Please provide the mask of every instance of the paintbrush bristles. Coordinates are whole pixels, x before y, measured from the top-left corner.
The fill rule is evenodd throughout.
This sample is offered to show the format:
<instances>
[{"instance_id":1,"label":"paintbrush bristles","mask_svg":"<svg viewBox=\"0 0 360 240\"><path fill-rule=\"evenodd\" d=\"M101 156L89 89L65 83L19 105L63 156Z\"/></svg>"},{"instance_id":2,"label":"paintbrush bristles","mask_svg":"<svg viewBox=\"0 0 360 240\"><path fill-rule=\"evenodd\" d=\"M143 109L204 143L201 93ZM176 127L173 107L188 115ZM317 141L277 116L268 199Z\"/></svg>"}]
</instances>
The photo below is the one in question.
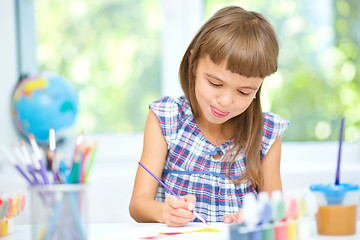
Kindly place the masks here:
<instances>
[{"instance_id":1,"label":"paintbrush bristles","mask_svg":"<svg viewBox=\"0 0 360 240\"><path fill-rule=\"evenodd\" d=\"M54 151L56 148L56 144L55 131L54 129L50 129L49 132L49 147L51 151Z\"/></svg>"},{"instance_id":2,"label":"paintbrush bristles","mask_svg":"<svg viewBox=\"0 0 360 240\"><path fill-rule=\"evenodd\" d=\"M32 133L29 133L28 137L33 150L35 155L38 159L37 160L43 159L42 158L42 154L41 156L40 150L36 141Z\"/></svg>"}]
</instances>

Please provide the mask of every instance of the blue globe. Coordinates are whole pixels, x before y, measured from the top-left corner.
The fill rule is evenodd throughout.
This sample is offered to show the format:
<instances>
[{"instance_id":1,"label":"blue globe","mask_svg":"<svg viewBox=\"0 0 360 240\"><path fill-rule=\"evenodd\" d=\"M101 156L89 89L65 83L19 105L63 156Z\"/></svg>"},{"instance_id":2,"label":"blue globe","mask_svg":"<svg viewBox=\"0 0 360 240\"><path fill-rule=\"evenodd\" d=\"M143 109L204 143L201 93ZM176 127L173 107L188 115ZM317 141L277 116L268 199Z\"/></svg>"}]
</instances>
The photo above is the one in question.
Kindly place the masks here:
<instances>
[{"instance_id":1,"label":"blue globe","mask_svg":"<svg viewBox=\"0 0 360 240\"><path fill-rule=\"evenodd\" d=\"M12 119L17 130L25 139L31 132L39 144L48 144L49 134L49 129L52 128L56 131L56 140L59 141L65 138L70 129L73 125L76 119L78 111L78 96L76 91L65 78L57 74L51 73L43 73L38 75L24 78L19 82L15 89L12 98L11 105Z\"/></svg>"}]
</instances>

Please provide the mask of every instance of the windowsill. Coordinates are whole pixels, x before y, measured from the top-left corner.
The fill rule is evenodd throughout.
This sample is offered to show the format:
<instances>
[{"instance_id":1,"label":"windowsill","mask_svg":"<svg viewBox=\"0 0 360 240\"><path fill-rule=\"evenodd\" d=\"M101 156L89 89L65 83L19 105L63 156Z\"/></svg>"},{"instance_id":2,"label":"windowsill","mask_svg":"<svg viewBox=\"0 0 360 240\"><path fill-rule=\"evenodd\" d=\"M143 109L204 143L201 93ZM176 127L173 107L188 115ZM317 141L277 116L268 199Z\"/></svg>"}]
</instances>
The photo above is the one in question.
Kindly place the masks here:
<instances>
[{"instance_id":1,"label":"windowsill","mask_svg":"<svg viewBox=\"0 0 360 240\"><path fill-rule=\"evenodd\" d=\"M329 163L329 168L333 160L335 169L338 156L338 141L329 141L321 142L311 141L309 142L282 142L282 165L287 167L294 166L299 167L303 166L302 162L305 160L312 160L319 163ZM139 159L141 155L143 142L143 135L142 131L137 133L119 134L115 133L103 134L91 134L87 135L88 138L96 140L99 144L97 156L105 161L117 161L125 159L134 158ZM360 142L343 142L342 151L342 162L356 162L360 163ZM67 140L66 148L71 149L74 142L74 140ZM292 163L288 166L286 165Z\"/></svg>"}]
</instances>

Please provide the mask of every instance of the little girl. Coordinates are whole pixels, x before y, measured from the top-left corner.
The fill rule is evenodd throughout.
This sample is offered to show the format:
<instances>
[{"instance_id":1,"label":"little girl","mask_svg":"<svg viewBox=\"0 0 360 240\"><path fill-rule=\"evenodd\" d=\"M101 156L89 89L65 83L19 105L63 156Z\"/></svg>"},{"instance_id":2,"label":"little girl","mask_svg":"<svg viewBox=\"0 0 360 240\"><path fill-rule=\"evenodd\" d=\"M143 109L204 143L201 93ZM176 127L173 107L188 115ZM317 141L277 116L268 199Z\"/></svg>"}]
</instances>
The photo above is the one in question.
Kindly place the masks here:
<instances>
[{"instance_id":1,"label":"little girl","mask_svg":"<svg viewBox=\"0 0 360 240\"><path fill-rule=\"evenodd\" d=\"M278 45L274 30L266 19L258 13L247 11L239 7L227 7L220 10L205 23L189 45L181 62L179 74L184 96L178 98L164 97L150 104L150 109L145 126L143 150L140 162L145 166L175 192L181 200L172 195L140 166L137 171L133 192L129 208L131 216L138 222L161 222L171 226L183 226L192 221L199 221L191 211L195 209L207 222L223 222L228 223L241 221L241 212L243 196L249 193L256 194L260 191L270 192L282 189L280 174L281 135L290 123L277 115L269 112L263 113L261 108L260 93L263 79L277 71Z\"/></svg>"}]
</instances>

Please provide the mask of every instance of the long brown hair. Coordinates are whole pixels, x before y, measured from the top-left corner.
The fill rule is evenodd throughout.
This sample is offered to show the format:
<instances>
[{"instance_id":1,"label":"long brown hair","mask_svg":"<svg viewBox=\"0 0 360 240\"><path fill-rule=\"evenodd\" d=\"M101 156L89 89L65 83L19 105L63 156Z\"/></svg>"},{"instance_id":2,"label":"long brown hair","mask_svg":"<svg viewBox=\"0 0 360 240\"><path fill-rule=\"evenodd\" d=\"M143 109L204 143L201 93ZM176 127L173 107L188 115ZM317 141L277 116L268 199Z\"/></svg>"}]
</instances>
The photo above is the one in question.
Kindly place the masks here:
<instances>
[{"instance_id":1,"label":"long brown hair","mask_svg":"<svg viewBox=\"0 0 360 240\"><path fill-rule=\"evenodd\" d=\"M261 14L251 11L247 11L240 7L230 6L222 9L215 13L201 28L190 44L185 53L180 66L179 73L181 86L185 95L189 100L195 118L199 116L199 108L195 93L195 74L198 60L208 55L215 64L220 64L226 61L226 68L230 71L246 77L257 77L264 78L277 71L277 61L279 49L277 39L274 31L271 25ZM263 125L264 123L261 106L260 97L261 85L255 98L247 109L240 115L232 119L235 123L238 129L235 136L234 146L236 153L229 165L229 171L237 155L242 151L246 154L246 163L247 171L240 179L232 181L239 183L249 179L255 187L263 183L263 178L261 173L260 156L260 148L263 132Z\"/></svg>"}]
</instances>

